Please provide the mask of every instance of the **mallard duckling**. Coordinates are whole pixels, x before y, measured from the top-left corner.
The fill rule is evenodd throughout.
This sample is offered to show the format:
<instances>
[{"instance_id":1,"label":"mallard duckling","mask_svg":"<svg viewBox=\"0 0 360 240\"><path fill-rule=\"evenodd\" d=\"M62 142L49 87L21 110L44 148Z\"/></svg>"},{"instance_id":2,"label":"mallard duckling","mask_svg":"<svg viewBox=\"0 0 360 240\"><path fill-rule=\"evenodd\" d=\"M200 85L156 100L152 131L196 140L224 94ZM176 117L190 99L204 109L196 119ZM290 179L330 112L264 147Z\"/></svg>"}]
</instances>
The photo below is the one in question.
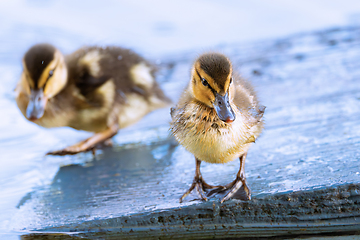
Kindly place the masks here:
<instances>
[{"instance_id":1,"label":"mallard duckling","mask_svg":"<svg viewBox=\"0 0 360 240\"><path fill-rule=\"evenodd\" d=\"M195 156L196 166L195 176L192 184L189 190L180 198L180 203L195 188L200 197L204 200L208 200L205 191L209 189L225 190L230 189L228 193L222 198L221 202L229 199L236 193L243 196L243 199L251 200L251 192L246 182L245 173L245 161L248 150L250 146L260 134L263 128L263 121L262 119L265 108L259 104L255 93L250 83L241 78L233 72L232 64L226 56L218 53L208 53L200 56L195 62L191 71L191 79L189 85L182 95L176 107L171 110L172 119L171 126L172 133L180 144ZM235 159L240 158L240 168L235 180L231 183L225 186L211 186L204 181L201 175L200 169L201 161L212 163L226 163Z\"/></svg>"},{"instance_id":2,"label":"mallard duckling","mask_svg":"<svg viewBox=\"0 0 360 240\"><path fill-rule=\"evenodd\" d=\"M163 93L154 77L154 67L137 54L129 50L117 47L84 47L65 57L60 51L50 44L39 44L30 48L25 54L22 62L23 66L23 72L16 88L16 102L23 115L29 120L39 125L47 128L67 126L80 130L95 132L93 136L83 141L59 151L48 153L58 155L73 154L94 149L97 144L105 142L117 133L120 128L126 127L136 122L152 110L167 106L170 101Z\"/></svg>"}]
</instances>

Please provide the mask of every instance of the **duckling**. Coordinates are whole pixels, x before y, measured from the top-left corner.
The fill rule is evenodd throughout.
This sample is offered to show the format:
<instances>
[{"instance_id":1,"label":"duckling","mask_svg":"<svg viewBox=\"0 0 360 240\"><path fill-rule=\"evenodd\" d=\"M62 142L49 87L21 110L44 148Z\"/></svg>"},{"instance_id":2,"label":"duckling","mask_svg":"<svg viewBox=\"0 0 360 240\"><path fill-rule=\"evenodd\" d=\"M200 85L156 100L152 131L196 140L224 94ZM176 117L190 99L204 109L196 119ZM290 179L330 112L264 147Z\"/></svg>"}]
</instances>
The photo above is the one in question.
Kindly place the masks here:
<instances>
[{"instance_id":1,"label":"duckling","mask_svg":"<svg viewBox=\"0 0 360 240\"><path fill-rule=\"evenodd\" d=\"M74 129L95 132L93 136L85 140L61 150L47 153L57 155L74 154L85 151L94 150L96 145L109 141L119 130L136 122L153 110L167 106L171 101L166 97L154 78L155 68L144 59L130 50L117 47L84 47L67 56L63 55L57 48L49 44L37 44L30 48L25 54L22 61L23 71L16 87L16 102L21 112L29 121L46 128L69 126Z\"/></svg>"},{"instance_id":2,"label":"duckling","mask_svg":"<svg viewBox=\"0 0 360 240\"><path fill-rule=\"evenodd\" d=\"M245 171L245 160L250 146L260 134L264 126L263 117L265 107L260 104L250 83L233 72L232 63L227 57L219 53L207 53L200 56L192 66L190 83L181 96L177 106L171 109L172 122L170 130L180 144L195 156L196 168L194 180L188 191L180 198L180 203L194 189L203 200L207 201L206 189L212 192L229 190L226 195L222 198L221 203L236 195L240 195L245 200L251 200L251 192L246 182ZM240 168L234 181L225 186L213 186L206 183L203 179L200 170L201 161L218 164L232 161L237 158L240 160Z\"/></svg>"}]
</instances>

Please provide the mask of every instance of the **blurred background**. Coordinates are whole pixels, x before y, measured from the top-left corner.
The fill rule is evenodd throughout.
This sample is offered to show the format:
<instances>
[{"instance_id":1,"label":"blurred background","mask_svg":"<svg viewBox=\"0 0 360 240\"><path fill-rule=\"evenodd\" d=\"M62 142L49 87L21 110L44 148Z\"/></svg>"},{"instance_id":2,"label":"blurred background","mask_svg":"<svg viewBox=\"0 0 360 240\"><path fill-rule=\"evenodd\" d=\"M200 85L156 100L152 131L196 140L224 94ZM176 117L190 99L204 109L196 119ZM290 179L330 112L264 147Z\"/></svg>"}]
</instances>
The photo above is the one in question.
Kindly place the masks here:
<instances>
[{"instance_id":1,"label":"blurred background","mask_svg":"<svg viewBox=\"0 0 360 240\"><path fill-rule=\"evenodd\" d=\"M355 0L304 0L300 1L290 0L280 0L266 1L262 0L246 1L185 0L177 1L155 0L151 1L129 0L118 1L114 0L99 1L47 0L14 0L12 1L0 1L0 30L1 34L0 55L0 97L11 94L9 89L13 89L21 71L21 59L26 50L35 43L46 42L54 44L65 54L69 53L84 45L120 45L134 50L147 58L159 61L162 57L190 51L201 52L214 49L228 43L248 42L273 38L283 37L296 33L348 25L360 25L360 3ZM0 121L0 125L8 124L3 117Z\"/></svg>"},{"instance_id":2,"label":"blurred background","mask_svg":"<svg viewBox=\"0 0 360 240\"><path fill-rule=\"evenodd\" d=\"M15 0L13 1L0 1L0 30L1 34L0 57L1 80L0 85L1 93L10 86L14 86L20 75L21 68L20 63L24 52L35 43L48 42L53 44L66 54L71 52L84 45L119 45L130 48L147 57L153 59L160 58L165 55L171 55L184 51L196 51L200 52L218 47L224 44L253 41L284 36L301 32L347 25L360 25L360 3L355 0L319 0L315 1L309 0L298 1L277 0L269 1L255 0L250 2L231 0L224 1L206 0L187 0L177 1L155 0L151 1L129 0L117 1L113 0L97 1L47 0Z\"/></svg>"},{"instance_id":3,"label":"blurred background","mask_svg":"<svg viewBox=\"0 0 360 240\"><path fill-rule=\"evenodd\" d=\"M22 56L29 47L39 42L47 42L57 46L65 55L84 45L118 45L132 49L155 62L160 63L162 58L188 52L201 52L218 48L224 45L234 43L243 43L285 37L295 33L320 30L344 26L360 25L360 2L356 0L274 0L270 1L260 0L247 1L227 0L223 1L207 0L181 0L177 1L157 0L148 1L132 0L81 1L67 0L14 0L0 2L0 119L0 197L0 233L6 231L11 215L16 211L15 207L23 196L37 187L51 182L59 167L59 162L66 164L76 162L76 158L55 158L45 162L43 157L45 152L65 146L83 139L91 134L66 128L46 130L25 120L17 108L13 91L22 71L21 64ZM70 143L65 140L73 137Z\"/></svg>"},{"instance_id":4,"label":"blurred background","mask_svg":"<svg viewBox=\"0 0 360 240\"><path fill-rule=\"evenodd\" d=\"M2 61L11 59L18 62L24 51L32 45L39 42L50 42L62 49L65 53L70 52L83 45L99 45L114 44L132 48L143 54L158 56L162 54L173 54L180 51L194 49L198 50L216 47L221 44L254 40L284 36L294 33L331 27L360 23L360 3L355 0L319 0L315 1L309 0L298 1L292 0L275 0L271 1L255 0L250 2L231 0L224 1L206 0L191 0L173 1L157 0L149 1L129 0L117 1L113 0L97 1L47 0L14 0L14 1L0 1L0 28L2 42L0 52Z\"/></svg>"}]
</instances>

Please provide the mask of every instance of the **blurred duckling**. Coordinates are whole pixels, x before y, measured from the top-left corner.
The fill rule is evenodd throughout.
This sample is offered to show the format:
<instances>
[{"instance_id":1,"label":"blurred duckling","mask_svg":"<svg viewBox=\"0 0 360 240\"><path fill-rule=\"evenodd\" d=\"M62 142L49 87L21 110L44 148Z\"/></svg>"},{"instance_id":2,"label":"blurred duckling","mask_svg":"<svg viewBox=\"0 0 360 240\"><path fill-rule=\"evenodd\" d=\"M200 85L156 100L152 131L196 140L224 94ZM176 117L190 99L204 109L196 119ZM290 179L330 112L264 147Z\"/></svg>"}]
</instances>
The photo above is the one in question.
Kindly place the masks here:
<instances>
[{"instance_id":1,"label":"blurred duckling","mask_svg":"<svg viewBox=\"0 0 360 240\"><path fill-rule=\"evenodd\" d=\"M69 55L64 57L62 53L52 45L46 44L39 44L33 46L26 52L22 62L23 66L23 72L16 88L16 102L23 115L29 120L39 125L47 128L67 126L80 130L95 132L92 137L59 151L49 152L48 154L58 155L73 154L94 149L96 145L106 142L117 133L120 128L126 127L138 121L145 115L155 109L167 106L170 101L164 94L155 80L154 74L155 70L146 60L130 50L117 47L84 47Z\"/></svg>"},{"instance_id":2,"label":"blurred duckling","mask_svg":"<svg viewBox=\"0 0 360 240\"><path fill-rule=\"evenodd\" d=\"M191 71L191 79L189 85L182 95L176 107L171 109L172 122L171 123L171 129L172 133L181 145L195 156L196 167L195 176L192 184L188 191L180 198L180 203L194 189L203 200L207 200L206 190L213 189L212 192L229 190L227 194L222 198L221 202L230 199L235 194L241 196L245 200L251 199L251 192L246 182L245 173L245 161L249 147L256 139L260 134L263 128L263 114L266 107L259 105L256 95L250 83L241 78L233 71L232 64L226 56L218 53L207 53L200 56L195 62ZM211 186L204 181L201 175L200 169L201 161L205 161L211 163L226 163L235 159L239 157L240 163L240 168L234 181L226 186Z\"/></svg>"}]
</instances>

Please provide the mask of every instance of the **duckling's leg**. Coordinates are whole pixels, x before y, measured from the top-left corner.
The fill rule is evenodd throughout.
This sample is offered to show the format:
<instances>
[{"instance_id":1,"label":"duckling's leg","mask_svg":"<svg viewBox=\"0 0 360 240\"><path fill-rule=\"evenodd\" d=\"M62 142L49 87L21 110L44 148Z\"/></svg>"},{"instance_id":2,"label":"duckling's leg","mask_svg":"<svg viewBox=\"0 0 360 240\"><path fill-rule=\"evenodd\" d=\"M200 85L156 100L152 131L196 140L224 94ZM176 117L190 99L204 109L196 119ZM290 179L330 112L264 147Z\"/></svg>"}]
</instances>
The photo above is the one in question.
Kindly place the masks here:
<instances>
[{"instance_id":1,"label":"duckling's leg","mask_svg":"<svg viewBox=\"0 0 360 240\"><path fill-rule=\"evenodd\" d=\"M76 154L82 152L93 150L96 146L97 145L101 143L107 143L106 141L112 137L118 132L119 128L117 124L114 124L103 131L95 134L89 138L74 145L70 146L58 151L53 151L46 154L49 155L71 155Z\"/></svg>"},{"instance_id":2,"label":"duckling's leg","mask_svg":"<svg viewBox=\"0 0 360 240\"><path fill-rule=\"evenodd\" d=\"M196 191L201 198L202 199L206 201L207 201L207 196L206 198L205 190L209 189L213 189L218 188L224 189L224 187L222 186L214 186L207 184L203 179L200 170L201 161L196 158L195 157L196 163L196 167L195 176L193 182L191 186L186 193L184 193L182 197L180 199L180 204L186 196L190 194L193 189L196 188Z\"/></svg>"},{"instance_id":3,"label":"duckling's leg","mask_svg":"<svg viewBox=\"0 0 360 240\"><path fill-rule=\"evenodd\" d=\"M235 195L240 195L240 199L245 200L250 200L251 198L251 192L249 187L247 186L245 174L245 161L247 154L246 152L245 154L240 157L240 168L238 172L235 180L229 184L225 186L227 189L231 189L221 201L221 203L229 199Z\"/></svg>"}]
</instances>

